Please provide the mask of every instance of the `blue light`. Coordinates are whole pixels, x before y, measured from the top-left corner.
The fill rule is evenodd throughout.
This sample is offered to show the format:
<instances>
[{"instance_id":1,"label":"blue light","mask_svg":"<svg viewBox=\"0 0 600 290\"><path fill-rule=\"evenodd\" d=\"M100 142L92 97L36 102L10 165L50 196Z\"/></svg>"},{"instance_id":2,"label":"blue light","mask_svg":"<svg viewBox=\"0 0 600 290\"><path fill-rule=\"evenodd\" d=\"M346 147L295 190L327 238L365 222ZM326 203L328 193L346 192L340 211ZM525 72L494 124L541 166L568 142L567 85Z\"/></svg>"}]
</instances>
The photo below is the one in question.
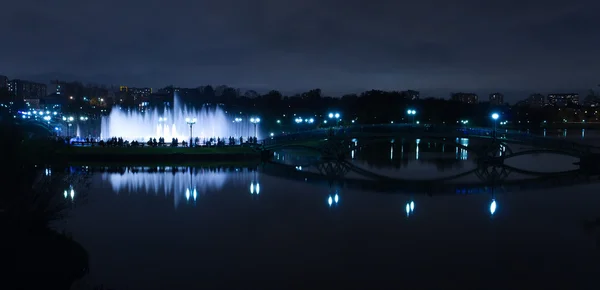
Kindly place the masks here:
<instances>
[{"instance_id":1,"label":"blue light","mask_svg":"<svg viewBox=\"0 0 600 290\"><path fill-rule=\"evenodd\" d=\"M493 214L495 213L497 208L497 204L495 200L496 199L492 199L491 203L490 204L489 210L490 210L491 215L495 215Z\"/></svg>"},{"instance_id":2,"label":"blue light","mask_svg":"<svg viewBox=\"0 0 600 290\"><path fill-rule=\"evenodd\" d=\"M499 118L499 114L498 113L494 113L491 115L492 119L497 120Z\"/></svg>"}]
</instances>

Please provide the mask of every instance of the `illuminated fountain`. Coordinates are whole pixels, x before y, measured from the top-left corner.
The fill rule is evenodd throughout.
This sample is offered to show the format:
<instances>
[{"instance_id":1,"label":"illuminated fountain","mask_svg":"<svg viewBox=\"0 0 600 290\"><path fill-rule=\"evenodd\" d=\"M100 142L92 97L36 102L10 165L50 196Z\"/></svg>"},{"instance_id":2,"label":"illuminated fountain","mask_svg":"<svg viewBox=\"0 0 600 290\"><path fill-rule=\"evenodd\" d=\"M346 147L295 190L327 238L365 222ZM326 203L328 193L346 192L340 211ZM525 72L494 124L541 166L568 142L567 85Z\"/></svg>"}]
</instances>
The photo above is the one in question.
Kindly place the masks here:
<instances>
[{"instance_id":1,"label":"illuminated fountain","mask_svg":"<svg viewBox=\"0 0 600 290\"><path fill-rule=\"evenodd\" d=\"M178 138L180 142L190 139L190 132L188 124L186 122L186 118L194 118L198 121L194 127L193 136L201 139L208 138L227 138L231 136L236 137L242 136L246 137L253 133L251 125L247 122L239 123L234 122L232 118L229 118L224 110L218 106L204 106L199 109L188 107L181 103L178 96L175 95L173 107L162 110L154 109L149 109L145 112L115 108L108 117L103 118L101 126L101 139L107 139L113 137L120 137L126 140L135 140L144 142L151 138L157 138L164 137L166 142L170 142L172 138Z\"/></svg>"},{"instance_id":2,"label":"illuminated fountain","mask_svg":"<svg viewBox=\"0 0 600 290\"><path fill-rule=\"evenodd\" d=\"M118 194L123 192L128 193L163 194L167 197L172 195L175 208L182 202L194 202L202 196L208 194L220 192L226 184L238 186L247 184L251 181L252 186L260 187L255 171L254 173L246 169L236 169L235 171L221 170L211 170L200 168L186 168L174 171L172 167L164 167L165 172L153 172L143 171L149 168L139 167L135 171L128 169L122 173L102 173L102 179L109 182L114 192Z\"/></svg>"}]
</instances>

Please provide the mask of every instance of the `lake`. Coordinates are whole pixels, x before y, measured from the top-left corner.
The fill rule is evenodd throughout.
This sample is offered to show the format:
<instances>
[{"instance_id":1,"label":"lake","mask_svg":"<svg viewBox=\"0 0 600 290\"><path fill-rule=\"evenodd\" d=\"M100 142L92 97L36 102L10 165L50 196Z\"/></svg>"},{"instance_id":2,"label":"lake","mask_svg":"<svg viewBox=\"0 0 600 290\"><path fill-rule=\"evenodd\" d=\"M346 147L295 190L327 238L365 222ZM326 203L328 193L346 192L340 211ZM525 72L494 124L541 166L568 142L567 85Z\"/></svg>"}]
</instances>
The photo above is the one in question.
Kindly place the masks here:
<instances>
[{"instance_id":1,"label":"lake","mask_svg":"<svg viewBox=\"0 0 600 290\"><path fill-rule=\"evenodd\" d=\"M392 140L365 145L356 139L356 147L347 153L347 162L357 171L310 166L320 159L308 152L277 151L274 160L298 171L286 173L276 165L216 167L118 167L72 167L74 174L88 174L92 186L64 195L68 199L85 198L84 202L73 208L70 217L57 226L66 229L90 254L90 273L73 287L100 286L115 289L207 289L276 287L280 289L329 285L341 287L358 286L372 288L437 289L464 287L495 289L516 288L553 288L563 284L570 289L598 289L600 262L600 228L585 228L585 222L600 217L600 186L596 177L588 180L570 179L557 186L555 177L544 181L520 183L531 178L522 172L550 173L577 169L575 157L544 153L520 156L505 160L506 164L522 171L498 173L499 169L480 169L475 155L464 148L418 140ZM460 139L464 147L479 146L476 140ZM373 177L406 180L383 186L393 182L373 181ZM468 171L475 173L440 182L444 178ZM513 145L511 151L529 150L521 145Z\"/></svg>"}]
</instances>

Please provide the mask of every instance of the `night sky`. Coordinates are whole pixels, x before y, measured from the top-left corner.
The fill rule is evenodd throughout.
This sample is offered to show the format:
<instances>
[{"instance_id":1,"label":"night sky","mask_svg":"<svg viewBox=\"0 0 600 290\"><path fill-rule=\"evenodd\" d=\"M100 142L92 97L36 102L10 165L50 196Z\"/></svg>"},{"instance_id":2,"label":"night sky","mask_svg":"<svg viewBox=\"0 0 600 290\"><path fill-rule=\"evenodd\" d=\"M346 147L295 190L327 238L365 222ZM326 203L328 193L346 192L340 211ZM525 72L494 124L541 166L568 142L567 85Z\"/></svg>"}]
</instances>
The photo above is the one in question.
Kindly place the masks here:
<instances>
[{"instance_id":1,"label":"night sky","mask_svg":"<svg viewBox=\"0 0 600 290\"><path fill-rule=\"evenodd\" d=\"M530 90L583 90L596 87L600 80L600 0L557 1L527 0L512 1L448 0L389 1L377 0L197 0L193 1L135 0L65 0L49 1L20 0L2 2L0 61L0 75L48 80L53 77L91 81L98 83L159 87L169 84L192 88L204 84L226 84L247 89L292 91L320 87L326 92L337 93L371 89L420 89L425 91Z\"/></svg>"}]
</instances>

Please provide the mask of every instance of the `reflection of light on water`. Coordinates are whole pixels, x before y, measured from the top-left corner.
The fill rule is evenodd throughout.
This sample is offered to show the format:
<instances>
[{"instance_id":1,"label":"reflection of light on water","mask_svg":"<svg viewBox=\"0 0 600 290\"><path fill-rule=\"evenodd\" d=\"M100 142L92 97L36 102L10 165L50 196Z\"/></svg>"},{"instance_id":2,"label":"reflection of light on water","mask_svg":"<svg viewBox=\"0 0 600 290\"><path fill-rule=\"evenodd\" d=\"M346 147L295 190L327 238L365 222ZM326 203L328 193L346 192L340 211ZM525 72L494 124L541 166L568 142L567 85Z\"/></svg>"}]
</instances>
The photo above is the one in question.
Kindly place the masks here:
<instances>
[{"instance_id":1,"label":"reflection of light on water","mask_svg":"<svg viewBox=\"0 0 600 290\"><path fill-rule=\"evenodd\" d=\"M494 215L496 211L497 208L497 204L494 198L491 202L489 208L491 215Z\"/></svg>"},{"instance_id":2,"label":"reflection of light on water","mask_svg":"<svg viewBox=\"0 0 600 290\"><path fill-rule=\"evenodd\" d=\"M468 150L465 148L460 148L460 159L463 160L467 160L468 158ZM469 139L467 138L460 138L460 144L463 146L468 147L469 143Z\"/></svg>"},{"instance_id":3,"label":"reflection of light on water","mask_svg":"<svg viewBox=\"0 0 600 290\"><path fill-rule=\"evenodd\" d=\"M328 197L327 202L330 207L335 204L336 205L338 204L340 199L338 194L337 193L332 197L330 194Z\"/></svg>"},{"instance_id":4,"label":"reflection of light on water","mask_svg":"<svg viewBox=\"0 0 600 290\"><path fill-rule=\"evenodd\" d=\"M419 144L421 140L420 139L416 139L416 160L419 160Z\"/></svg>"},{"instance_id":5,"label":"reflection of light on water","mask_svg":"<svg viewBox=\"0 0 600 290\"><path fill-rule=\"evenodd\" d=\"M395 145L391 144L390 151L390 160L393 160L393 146Z\"/></svg>"},{"instance_id":6,"label":"reflection of light on water","mask_svg":"<svg viewBox=\"0 0 600 290\"><path fill-rule=\"evenodd\" d=\"M407 203L405 207L406 212L407 216L407 217L411 215L414 211L415 205L414 201L411 201Z\"/></svg>"},{"instance_id":7,"label":"reflection of light on water","mask_svg":"<svg viewBox=\"0 0 600 290\"><path fill-rule=\"evenodd\" d=\"M67 190L64 190L63 194L65 199L69 198L69 196L71 200L74 200L75 192L73 188L71 188Z\"/></svg>"},{"instance_id":8,"label":"reflection of light on water","mask_svg":"<svg viewBox=\"0 0 600 290\"><path fill-rule=\"evenodd\" d=\"M230 171L226 170L212 170L201 168L192 170L186 169L179 171L167 172L133 172L129 168L123 173L102 173L102 179L109 182L112 188L117 194L123 191L134 193L134 192L155 193L153 194L163 193L166 195L173 195L175 207L177 206L183 197L188 200L192 197L196 200L198 193L205 194L211 191L220 191L229 179L242 180L251 180L253 177L247 169L238 169ZM144 169L140 167L136 170ZM168 170L171 168L164 168Z\"/></svg>"},{"instance_id":9,"label":"reflection of light on water","mask_svg":"<svg viewBox=\"0 0 600 290\"><path fill-rule=\"evenodd\" d=\"M583 139L585 136L585 129L582 129L581 136Z\"/></svg>"},{"instance_id":10,"label":"reflection of light on water","mask_svg":"<svg viewBox=\"0 0 600 290\"><path fill-rule=\"evenodd\" d=\"M250 186L250 193L253 194L260 194L260 184L257 182L252 182Z\"/></svg>"},{"instance_id":11,"label":"reflection of light on water","mask_svg":"<svg viewBox=\"0 0 600 290\"><path fill-rule=\"evenodd\" d=\"M543 136L546 137L546 129L544 129L543 132Z\"/></svg>"}]
</instances>

